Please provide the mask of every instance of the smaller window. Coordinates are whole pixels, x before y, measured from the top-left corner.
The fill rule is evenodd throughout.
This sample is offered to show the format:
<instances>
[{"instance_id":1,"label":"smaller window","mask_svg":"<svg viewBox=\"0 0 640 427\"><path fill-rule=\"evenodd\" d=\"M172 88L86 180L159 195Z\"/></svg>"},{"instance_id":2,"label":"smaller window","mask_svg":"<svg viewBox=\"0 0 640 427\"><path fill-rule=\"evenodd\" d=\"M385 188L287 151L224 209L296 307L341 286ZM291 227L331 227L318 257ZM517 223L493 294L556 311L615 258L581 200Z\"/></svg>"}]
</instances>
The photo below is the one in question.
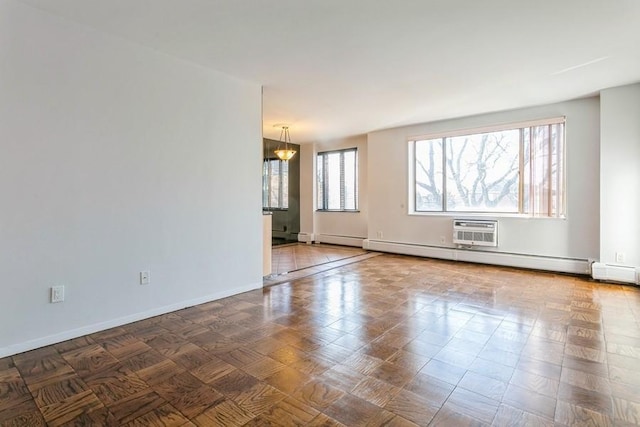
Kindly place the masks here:
<instances>
[{"instance_id":1,"label":"smaller window","mask_svg":"<svg viewBox=\"0 0 640 427\"><path fill-rule=\"evenodd\" d=\"M288 162L277 159L268 159L263 162L263 209L288 209Z\"/></svg>"},{"instance_id":2,"label":"smaller window","mask_svg":"<svg viewBox=\"0 0 640 427\"><path fill-rule=\"evenodd\" d=\"M317 210L344 211L354 211L358 209L358 163L357 148L350 149L318 153L317 158Z\"/></svg>"}]
</instances>

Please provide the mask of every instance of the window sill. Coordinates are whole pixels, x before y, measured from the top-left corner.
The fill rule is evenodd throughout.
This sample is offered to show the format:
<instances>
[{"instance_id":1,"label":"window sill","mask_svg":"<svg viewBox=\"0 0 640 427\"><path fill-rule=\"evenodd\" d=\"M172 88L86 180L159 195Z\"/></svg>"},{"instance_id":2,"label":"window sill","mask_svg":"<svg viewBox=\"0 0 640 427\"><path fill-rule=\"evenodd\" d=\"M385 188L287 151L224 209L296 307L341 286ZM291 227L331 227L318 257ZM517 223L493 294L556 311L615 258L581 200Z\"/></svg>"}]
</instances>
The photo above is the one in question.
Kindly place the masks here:
<instances>
[{"instance_id":1,"label":"window sill","mask_svg":"<svg viewBox=\"0 0 640 427\"><path fill-rule=\"evenodd\" d=\"M360 210L344 210L320 209L316 209L316 212L330 212L349 213L360 213Z\"/></svg>"},{"instance_id":2,"label":"window sill","mask_svg":"<svg viewBox=\"0 0 640 427\"><path fill-rule=\"evenodd\" d=\"M450 218L510 218L552 220L566 220L566 215L561 217L535 216L526 214L510 213L502 213L498 212L494 213L484 212L417 212L408 212L408 215L413 216L449 217Z\"/></svg>"}]
</instances>

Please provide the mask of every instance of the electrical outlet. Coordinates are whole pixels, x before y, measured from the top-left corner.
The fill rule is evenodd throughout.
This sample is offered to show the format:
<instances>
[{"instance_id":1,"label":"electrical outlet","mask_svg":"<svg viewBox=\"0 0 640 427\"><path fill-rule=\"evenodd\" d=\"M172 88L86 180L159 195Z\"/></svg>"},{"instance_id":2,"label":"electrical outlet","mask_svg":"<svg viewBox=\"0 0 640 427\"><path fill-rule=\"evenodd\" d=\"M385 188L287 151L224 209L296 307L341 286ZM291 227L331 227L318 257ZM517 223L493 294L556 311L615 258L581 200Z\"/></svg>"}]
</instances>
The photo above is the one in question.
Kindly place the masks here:
<instances>
[{"instance_id":1,"label":"electrical outlet","mask_svg":"<svg viewBox=\"0 0 640 427\"><path fill-rule=\"evenodd\" d=\"M50 302L53 303L63 302L64 300L64 286L52 286L50 290Z\"/></svg>"},{"instance_id":2,"label":"electrical outlet","mask_svg":"<svg viewBox=\"0 0 640 427\"><path fill-rule=\"evenodd\" d=\"M382 231L378 231L377 234L377 238L382 239L383 237L383 233Z\"/></svg>"},{"instance_id":3,"label":"electrical outlet","mask_svg":"<svg viewBox=\"0 0 640 427\"><path fill-rule=\"evenodd\" d=\"M615 256L616 262L617 263L624 263L625 261L625 253L621 252L616 252Z\"/></svg>"},{"instance_id":4,"label":"electrical outlet","mask_svg":"<svg viewBox=\"0 0 640 427\"><path fill-rule=\"evenodd\" d=\"M139 277L140 283L141 285L145 285L150 283L150 271L141 271Z\"/></svg>"}]
</instances>

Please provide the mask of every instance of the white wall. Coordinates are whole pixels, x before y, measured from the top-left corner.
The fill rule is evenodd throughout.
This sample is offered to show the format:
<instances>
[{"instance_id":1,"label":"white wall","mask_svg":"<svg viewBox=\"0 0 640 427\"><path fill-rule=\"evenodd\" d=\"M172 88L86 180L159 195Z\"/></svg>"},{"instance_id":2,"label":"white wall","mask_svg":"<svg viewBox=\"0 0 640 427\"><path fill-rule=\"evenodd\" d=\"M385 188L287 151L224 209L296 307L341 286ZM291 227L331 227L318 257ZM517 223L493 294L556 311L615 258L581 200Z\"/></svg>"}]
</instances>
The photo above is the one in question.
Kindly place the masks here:
<instances>
[{"instance_id":1,"label":"white wall","mask_svg":"<svg viewBox=\"0 0 640 427\"><path fill-rule=\"evenodd\" d=\"M65 21L11 0L0 0L0 201L0 280L4 295L0 300L0 357L191 304L261 287L261 90L259 85L247 83ZM56 304L48 303L50 285L66 286L66 301ZM138 285L139 271L151 270L151 285ZM238 161L219 158L230 144Z\"/></svg>"},{"instance_id":2,"label":"white wall","mask_svg":"<svg viewBox=\"0 0 640 427\"><path fill-rule=\"evenodd\" d=\"M301 161L301 232L313 233L317 235L353 237L362 239L367 237L368 197L367 135L361 135L343 139L315 143L302 146ZM316 212L315 191L315 168L316 154L320 152L354 148L358 148L358 212Z\"/></svg>"},{"instance_id":3,"label":"white wall","mask_svg":"<svg viewBox=\"0 0 640 427\"><path fill-rule=\"evenodd\" d=\"M303 233L314 234L315 195L315 152L313 144L304 144L300 146L300 231Z\"/></svg>"},{"instance_id":4,"label":"white wall","mask_svg":"<svg viewBox=\"0 0 640 427\"><path fill-rule=\"evenodd\" d=\"M452 218L460 215L434 215L428 216L408 215L408 141L410 137L438 132L464 129L529 120L562 116L566 116L567 164L567 219L500 218L499 243L498 252L554 257L584 259L592 258L597 259L599 252L599 101L597 97L537 107L483 115L372 132L368 136L369 200L368 233L369 239L428 246L452 247ZM443 236L446 243L440 243Z\"/></svg>"},{"instance_id":5,"label":"white wall","mask_svg":"<svg viewBox=\"0 0 640 427\"><path fill-rule=\"evenodd\" d=\"M640 267L640 90L640 84L636 84L604 90L600 93L601 105L601 139L600 190L601 203L600 208L601 237L600 248L600 261L604 263ZM625 262L616 262L616 252L625 253Z\"/></svg>"}]
</instances>

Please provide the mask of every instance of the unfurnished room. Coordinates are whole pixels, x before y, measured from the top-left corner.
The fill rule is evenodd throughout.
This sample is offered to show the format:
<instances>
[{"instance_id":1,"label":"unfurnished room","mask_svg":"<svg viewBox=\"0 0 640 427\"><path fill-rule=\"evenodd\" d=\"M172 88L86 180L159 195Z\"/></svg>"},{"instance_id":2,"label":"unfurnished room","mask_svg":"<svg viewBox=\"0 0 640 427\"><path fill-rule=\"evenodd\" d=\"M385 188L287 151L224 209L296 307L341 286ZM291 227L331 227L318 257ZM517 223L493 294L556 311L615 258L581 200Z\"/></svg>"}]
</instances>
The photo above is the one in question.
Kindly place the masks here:
<instances>
[{"instance_id":1,"label":"unfurnished room","mask_svg":"<svg viewBox=\"0 0 640 427\"><path fill-rule=\"evenodd\" d=\"M636 0L499 1L229 0L0 0L0 365L0 426L640 426L640 3Z\"/></svg>"}]
</instances>

